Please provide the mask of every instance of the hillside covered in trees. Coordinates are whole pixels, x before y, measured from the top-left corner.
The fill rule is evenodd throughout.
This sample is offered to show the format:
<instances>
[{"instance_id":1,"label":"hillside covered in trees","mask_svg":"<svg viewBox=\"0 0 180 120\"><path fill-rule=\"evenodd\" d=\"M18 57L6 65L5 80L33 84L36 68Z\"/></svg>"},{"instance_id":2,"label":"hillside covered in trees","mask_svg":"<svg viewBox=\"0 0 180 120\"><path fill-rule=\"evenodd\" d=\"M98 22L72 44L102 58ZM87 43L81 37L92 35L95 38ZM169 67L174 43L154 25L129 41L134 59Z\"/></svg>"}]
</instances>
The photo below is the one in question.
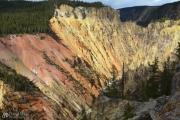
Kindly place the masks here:
<instances>
[{"instance_id":1,"label":"hillside covered in trees","mask_svg":"<svg viewBox=\"0 0 180 120\"><path fill-rule=\"evenodd\" d=\"M34 33L48 33L50 32L49 25L49 19L53 16L55 7L62 5L60 4L65 4L69 5L73 7L81 6L88 7L94 7L98 8L103 7L105 6L100 2L89 3L80 1L59 0L54 0L35 2L19 0L15 0L11 1L3 0L5 1L0 1L0 36L10 34Z\"/></svg>"}]
</instances>

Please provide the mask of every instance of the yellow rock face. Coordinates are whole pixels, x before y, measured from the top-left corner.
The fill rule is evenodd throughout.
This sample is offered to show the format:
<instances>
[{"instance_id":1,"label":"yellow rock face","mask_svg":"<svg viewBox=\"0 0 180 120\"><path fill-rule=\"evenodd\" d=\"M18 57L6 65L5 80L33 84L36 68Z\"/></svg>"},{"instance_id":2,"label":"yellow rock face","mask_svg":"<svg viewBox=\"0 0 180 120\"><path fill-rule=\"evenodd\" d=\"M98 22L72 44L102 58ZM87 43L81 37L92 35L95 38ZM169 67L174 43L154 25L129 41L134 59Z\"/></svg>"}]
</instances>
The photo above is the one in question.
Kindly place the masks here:
<instances>
[{"instance_id":1,"label":"yellow rock face","mask_svg":"<svg viewBox=\"0 0 180 120\"><path fill-rule=\"evenodd\" d=\"M154 60L155 57L158 57L160 62L163 62L169 55L173 59L172 53L176 47L180 37L180 26L178 25L179 21L167 21L164 23L154 23L150 24L147 28L143 28L131 22L121 23L119 19L120 17L119 12L110 8L106 7L98 9L92 8L85 8L81 7L73 8L69 6L63 5L59 7L61 8L55 10L54 17L50 21L52 28L67 46L80 57L84 58L95 70L109 78L111 77L110 72L112 65L116 66L117 70L121 70L123 61L127 64L130 69L133 69L137 67L142 64L146 66Z\"/></svg>"}]
</instances>

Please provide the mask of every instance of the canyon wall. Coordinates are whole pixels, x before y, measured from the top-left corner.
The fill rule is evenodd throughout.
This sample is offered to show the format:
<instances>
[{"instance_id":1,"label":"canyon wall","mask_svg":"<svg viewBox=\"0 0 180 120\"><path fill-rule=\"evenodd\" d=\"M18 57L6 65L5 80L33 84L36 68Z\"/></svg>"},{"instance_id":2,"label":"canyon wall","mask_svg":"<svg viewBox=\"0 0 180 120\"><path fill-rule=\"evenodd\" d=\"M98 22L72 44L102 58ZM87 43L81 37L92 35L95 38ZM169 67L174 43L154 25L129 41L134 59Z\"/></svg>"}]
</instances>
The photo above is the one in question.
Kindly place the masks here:
<instances>
[{"instance_id":1,"label":"canyon wall","mask_svg":"<svg viewBox=\"0 0 180 120\"><path fill-rule=\"evenodd\" d=\"M147 28L144 28L137 25L135 23L129 22L124 23L120 22L119 17L120 17L118 11L107 7L97 9L93 8L89 8L81 7L73 8L67 5L63 5L55 10L54 17L50 20L51 26L57 35L62 39L63 43L67 45L71 50L86 61L99 73L104 75L108 78L112 77L111 76L110 72L113 65L116 66L117 70L121 72L123 61L130 69L134 69L142 64L142 65L146 66L153 61L155 57L158 57L160 62L162 62L169 56L174 60L173 52L176 47L180 37L179 30L180 30L179 21L168 20L162 23L158 22L149 24Z\"/></svg>"},{"instance_id":2,"label":"canyon wall","mask_svg":"<svg viewBox=\"0 0 180 120\"><path fill-rule=\"evenodd\" d=\"M55 40L51 37L47 35L43 34L38 35L11 35L6 37L0 38L0 62L4 64L9 66L20 74L27 77L31 81L40 89L39 93L41 98L47 101L47 99L51 100L52 104L50 104L47 102L42 102L42 104L37 106L36 105L32 106L35 110L39 110L39 107L46 111L46 117L50 119L60 118L65 120L69 119L80 119L81 115L82 108L87 109L89 108L92 102L94 97L98 95L100 88L97 84L96 86L92 85L92 81L98 82L98 80L95 75L93 78L86 78L79 73L79 71L74 69L73 64L76 69L82 69L85 74L86 70L93 73L93 72L90 68L86 67L86 63L82 60L76 56L76 54L72 52L64 45ZM52 110L53 106L52 103L56 106L55 111ZM14 93L11 89L11 95L8 91L9 97ZM76 62L80 65L80 67L75 65ZM48 98L41 97L44 95L48 97ZM20 104L19 107L23 106L25 105Z\"/></svg>"}]
</instances>

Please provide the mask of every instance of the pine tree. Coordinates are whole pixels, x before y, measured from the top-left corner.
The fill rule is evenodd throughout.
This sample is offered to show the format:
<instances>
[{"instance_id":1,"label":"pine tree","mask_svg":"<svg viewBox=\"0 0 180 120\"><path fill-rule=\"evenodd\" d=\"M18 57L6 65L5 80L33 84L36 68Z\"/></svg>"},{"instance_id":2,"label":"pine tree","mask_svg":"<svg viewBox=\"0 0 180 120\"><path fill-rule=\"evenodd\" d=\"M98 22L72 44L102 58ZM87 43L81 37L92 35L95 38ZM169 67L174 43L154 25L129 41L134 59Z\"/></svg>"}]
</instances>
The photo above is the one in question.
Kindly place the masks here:
<instances>
[{"instance_id":1,"label":"pine tree","mask_svg":"<svg viewBox=\"0 0 180 120\"><path fill-rule=\"evenodd\" d=\"M117 70L115 66L113 64L111 71L112 79L109 81L111 81L111 85L107 85L107 89L106 90L108 91L104 92L104 96L105 95L112 98L120 98L121 96L121 94L117 84L116 84Z\"/></svg>"},{"instance_id":2,"label":"pine tree","mask_svg":"<svg viewBox=\"0 0 180 120\"><path fill-rule=\"evenodd\" d=\"M123 99L124 97L124 87L125 77L124 66L124 62L123 64L123 70L121 82L121 88L122 86L121 93L122 91L121 96Z\"/></svg>"},{"instance_id":3,"label":"pine tree","mask_svg":"<svg viewBox=\"0 0 180 120\"><path fill-rule=\"evenodd\" d=\"M172 64L171 66L172 62L171 64L170 59L168 56L167 60L163 63L163 71L161 72L160 79L160 87L161 95L165 94L166 95L170 95L171 93L171 84L173 76L172 69L171 71L172 67L171 69Z\"/></svg>"},{"instance_id":4,"label":"pine tree","mask_svg":"<svg viewBox=\"0 0 180 120\"><path fill-rule=\"evenodd\" d=\"M146 91L146 94L148 98L151 97L156 98L158 96L159 92L158 93L159 85L159 71L158 62L159 62L157 57L155 58L153 63L149 65L150 69L149 71L151 75L150 76L148 80Z\"/></svg>"}]
</instances>

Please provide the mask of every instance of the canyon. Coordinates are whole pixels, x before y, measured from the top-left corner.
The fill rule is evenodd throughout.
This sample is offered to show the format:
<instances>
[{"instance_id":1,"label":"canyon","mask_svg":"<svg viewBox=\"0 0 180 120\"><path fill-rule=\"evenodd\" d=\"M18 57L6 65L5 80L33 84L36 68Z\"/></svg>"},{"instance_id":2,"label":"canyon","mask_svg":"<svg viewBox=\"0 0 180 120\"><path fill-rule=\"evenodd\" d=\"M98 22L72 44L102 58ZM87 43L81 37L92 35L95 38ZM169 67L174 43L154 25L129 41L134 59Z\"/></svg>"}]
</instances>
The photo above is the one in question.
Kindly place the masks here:
<instances>
[{"instance_id":1,"label":"canyon","mask_svg":"<svg viewBox=\"0 0 180 120\"><path fill-rule=\"evenodd\" d=\"M129 70L133 70L142 65L147 66L154 61L155 57L158 57L161 63L166 60L169 55L172 61L175 58L174 53L176 47L179 39L179 21L168 20L162 23L158 22L149 24L148 28L141 27L132 22L128 22L122 23L119 19L119 15L118 11L107 7L95 10L92 8L88 8L88 9L81 7L73 9L74 8L64 5L59 7L61 8L55 10L55 15L50 21L52 27L55 32L62 40L64 44L68 46L71 50L90 64L93 68L96 71L100 74L105 75L106 79L101 80L102 87L112 76L111 74L112 68L114 65L119 72L119 78L122 74L122 66L124 62ZM132 85L133 81L129 81L128 86ZM92 21L92 16L94 17ZM133 88L134 85L130 87Z\"/></svg>"},{"instance_id":2,"label":"canyon","mask_svg":"<svg viewBox=\"0 0 180 120\"><path fill-rule=\"evenodd\" d=\"M97 116L99 111L94 108L93 104L98 105L101 103L109 103L105 113L110 110L112 106L117 107L116 102L120 106L127 102L126 100L118 100L113 102L108 98L104 96L100 97L102 89L108 82L112 80L112 68L114 65L118 73L118 78L122 77L123 62L125 65L125 71L134 70L141 66L147 66L154 61L155 57L159 57L160 66L169 56L171 60L175 60L175 52L180 36L180 20L166 20L163 22L152 22L146 27L139 26L134 22L121 22L120 18L121 16L120 12L109 7L98 8L88 7L78 7L74 8L67 5L57 6L54 12L54 16L50 20L50 27L53 33L51 34L45 34L41 33L37 34L14 34L5 36L0 38L0 62L3 64L8 66L19 74L26 77L36 85L39 89L35 89L31 94L27 92L15 91L6 84L1 81L0 92L1 90L0 101L2 110L6 110L9 105L14 109L21 108L22 111L26 113L30 110L34 116L38 118L51 120L55 119L68 120L77 120L83 117L82 111L85 110L86 114L91 115L92 119L100 119L95 117ZM142 103L142 105L137 107L139 115L142 111L140 110L145 106L146 110L155 107L155 100L151 100L149 103ZM125 91L128 89L134 90L141 81L136 82L132 79L125 84ZM112 119L121 119L121 116L115 116L115 113L109 114L99 118L104 119L108 116ZM171 98L172 101L180 95L178 93ZM131 101L137 106L141 103ZM158 117L163 120L166 116L166 115ZM99 96L100 103L96 101ZM164 111L167 111L168 106L166 106ZM99 108L101 112L104 109ZM17 102L13 100L17 98ZM149 106L149 104L153 104L153 106ZM23 100L25 96L26 101ZM118 108L115 109L116 113Z\"/></svg>"}]
</instances>

